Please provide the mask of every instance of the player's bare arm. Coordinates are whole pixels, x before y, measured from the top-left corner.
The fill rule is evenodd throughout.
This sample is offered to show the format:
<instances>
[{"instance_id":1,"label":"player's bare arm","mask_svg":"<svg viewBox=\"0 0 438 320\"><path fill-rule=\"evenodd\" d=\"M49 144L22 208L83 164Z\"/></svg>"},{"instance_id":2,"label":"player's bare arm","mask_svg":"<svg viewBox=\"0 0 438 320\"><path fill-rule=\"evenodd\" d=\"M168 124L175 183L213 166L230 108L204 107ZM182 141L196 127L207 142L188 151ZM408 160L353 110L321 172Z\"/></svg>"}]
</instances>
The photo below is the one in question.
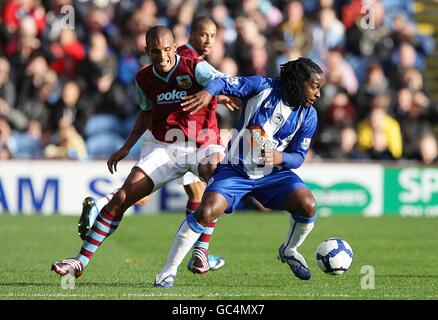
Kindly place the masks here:
<instances>
[{"instance_id":1,"label":"player's bare arm","mask_svg":"<svg viewBox=\"0 0 438 320\"><path fill-rule=\"evenodd\" d=\"M136 121L133 128L124 145L113 154L110 157L107 162L107 166L111 174L117 171L117 165L119 161L126 157L133 146L143 134L149 127L152 119L151 112L147 110L147 112L140 110L137 115Z\"/></svg>"},{"instance_id":2,"label":"player's bare arm","mask_svg":"<svg viewBox=\"0 0 438 320\"><path fill-rule=\"evenodd\" d=\"M211 100L213 98L209 92L205 90L202 90L192 95L189 95L185 97L182 97L183 102L181 104L182 108L183 106L183 111L190 111L190 114L194 114L200 110L201 109L207 107Z\"/></svg>"}]
</instances>

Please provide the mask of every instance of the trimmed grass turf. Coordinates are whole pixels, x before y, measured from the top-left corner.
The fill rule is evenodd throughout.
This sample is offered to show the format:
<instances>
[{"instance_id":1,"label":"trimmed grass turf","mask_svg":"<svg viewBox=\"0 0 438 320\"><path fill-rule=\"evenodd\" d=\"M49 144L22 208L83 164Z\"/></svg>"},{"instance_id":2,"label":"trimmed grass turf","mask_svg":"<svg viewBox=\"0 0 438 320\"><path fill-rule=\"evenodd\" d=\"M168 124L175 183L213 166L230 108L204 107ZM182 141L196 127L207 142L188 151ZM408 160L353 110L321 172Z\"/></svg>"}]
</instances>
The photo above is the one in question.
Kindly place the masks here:
<instances>
[{"instance_id":1,"label":"trimmed grass turf","mask_svg":"<svg viewBox=\"0 0 438 320\"><path fill-rule=\"evenodd\" d=\"M182 214L167 214L147 216L131 216L124 219L120 228L103 245L94 257L81 277L77 279L73 290L61 289L60 278L50 271L50 264L58 259L70 257L76 254L82 243L76 233L77 217L45 216L18 216L0 215L0 299L136 299L159 300L163 299L194 300L247 300L356 299L438 299L438 218L405 218L390 216L375 218L366 218L355 216L342 216L318 219L314 229L300 250L314 273L310 281L301 281L294 277L286 264L281 264L277 259L277 250L286 235L289 223L286 213L239 213L220 218L210 248L212 253L223 255L227 261L223 269L200 276L191 274L186 268L187 257L180 269L173 290L152 289L154 277L164 263L174 234L182 218ZM347 273L341 276L324 275L317 267L314 256L318 243L330 237L339 237L348 241L354 250L354 263ZM365 274L361 272L364 265L371 265L375 272L375 289L360 289Z\"/></svg>"}]
</instances>

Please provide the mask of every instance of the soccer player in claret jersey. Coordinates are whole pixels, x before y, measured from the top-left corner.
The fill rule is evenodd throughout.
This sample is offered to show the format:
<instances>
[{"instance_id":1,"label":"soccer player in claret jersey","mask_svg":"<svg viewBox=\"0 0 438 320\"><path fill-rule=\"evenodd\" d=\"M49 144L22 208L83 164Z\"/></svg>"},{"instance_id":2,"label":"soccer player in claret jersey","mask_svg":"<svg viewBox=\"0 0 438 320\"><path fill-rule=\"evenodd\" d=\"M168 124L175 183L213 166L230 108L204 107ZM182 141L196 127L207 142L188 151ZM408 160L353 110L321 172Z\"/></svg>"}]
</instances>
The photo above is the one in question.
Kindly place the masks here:
<instances>
[{"instance_id":1,"label":"soccer player in claret jersey","mask_svg":"<svg viewBox=\"0 0 438 320\"><path fill-rule=\"evenodd\" d=\"M206 181L218 163L224 156L224 148L220 145L220 141L214 104L210 103L196 112L181 108L182 97L193 94L202 89L202 85L215 78L222 75L204 60L182 57L176 54L176 46L172 32L167 27L157 26L150 29L146 35L146 52L150 55L152 64L140 70L136 76L136 81L140 107L134 127L123 146L111 156L107 162L108 169L112 173L117 170L117 163L125 157L140 137L144 134L144 140L140 160L135 164L123 185L100 211L93 225L87 234L79 253L76 257L55 262L51 269L61 276L71 273L79 277L91 258L106 238L116 230L126 210L135 203L158 189L165 184L182 176L189 171L201 177ZM208 251L202 248L196 250L196 256L204 260L208 259Z\"/></svg>"},{"instance_id":2,"label":"soccer player in claret jersey","mask_svg":"<svg viewBox=\"0 0 438 320\"><path fill-rule=\"evenodd\" d=\"M312 276L304 257L297 250L313 228L316 217L316 202L312 193L305 184L293 171L303 163L309 149L311 140L317 126L317 114L313 104L320 97L320 90L323 83L323 71L311 59L301 58L281 65L280 78L268 78L257 76L248 77L220 78L210 81L201 92L185 98L184 105L194 111L205 106L214 96L220 93L241 98L244 106L237 138L228 145L227 157L217 168L210 178L199 210L184 220L175 235L166 264L155 278L154 286L166 288L172 287L180 263L208 224L224 213L231 213L243 197L250 193L266 207L290 212L290 229L284 242L278 250L278 258L289 265L294 275L300 279L307 280Z\"/></svg>"},{"instance_id":3,"label":"soccer player in claret jersey","mask_svg":"<svg viewBox=\"0 0 438 320\"><path fill-rule=\"evenodd\" d=\"M181 56L193 58L193 59L202 58L207 60L210 53L215 44L217 28L213 20L207 17L201 16L194 18L191 27L191 31L188 43L177 48L177 54ZM99 212L109 201L117 191L116 190L99 199L95 199L91 197L84 198L82 212L78 224L78 233L82 240L85 240L86 234L92 226ZM178 183L184 186L188 199L186 206L186 215L190 214L199 208L200 202L205 189L205 183L200 180L197 176L188 171L185 175L177 180ZM237 101L225 96L221 96L212 98L212 104L217 105L218 101L232 111L238 108ZM219 270L225 263L224 257L208 254L209 270ZM206 231L200 236L199 243L205 250L209 249L210 238L215 226L215 222L213 222ZM136 205L145 205L149 200L149 196L146 197L137 202ZM193 258L188 263L189 270L192 270Z\"/></svg>"}]
</instances>

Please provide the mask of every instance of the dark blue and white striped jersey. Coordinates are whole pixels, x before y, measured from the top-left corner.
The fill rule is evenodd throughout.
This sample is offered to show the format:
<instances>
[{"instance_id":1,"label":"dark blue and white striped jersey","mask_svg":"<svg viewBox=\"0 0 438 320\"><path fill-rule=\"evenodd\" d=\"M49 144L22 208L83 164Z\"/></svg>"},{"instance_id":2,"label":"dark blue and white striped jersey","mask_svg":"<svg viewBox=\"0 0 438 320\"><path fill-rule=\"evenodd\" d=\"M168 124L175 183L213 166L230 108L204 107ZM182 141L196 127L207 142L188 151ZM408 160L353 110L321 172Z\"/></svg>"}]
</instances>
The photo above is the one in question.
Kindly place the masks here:
<instances>
[{"instance_id":1,"label":"dark blue and white striped jersey","mask_svg":"<svg viewBox=\"0 0 438 320\"><path fill-rule=\"evenodd\" d=\"M259 76L239 77L217 78L207 83L204 88L213 96L220 94L238 97L243 101L243 108L238 127L238 131L234 135L228 146L228 151L226 161L238 167L251 178L255 179L280 170L286 170L298 168L304 160L309 149L311 140L317 125L317 114L314 107L290 106L283 98L283 89L280 78L267 78ZM283 153L284 163L274 168L263 166L261 154L265 148L273 148Z\"/></svg>"}]
</instances>

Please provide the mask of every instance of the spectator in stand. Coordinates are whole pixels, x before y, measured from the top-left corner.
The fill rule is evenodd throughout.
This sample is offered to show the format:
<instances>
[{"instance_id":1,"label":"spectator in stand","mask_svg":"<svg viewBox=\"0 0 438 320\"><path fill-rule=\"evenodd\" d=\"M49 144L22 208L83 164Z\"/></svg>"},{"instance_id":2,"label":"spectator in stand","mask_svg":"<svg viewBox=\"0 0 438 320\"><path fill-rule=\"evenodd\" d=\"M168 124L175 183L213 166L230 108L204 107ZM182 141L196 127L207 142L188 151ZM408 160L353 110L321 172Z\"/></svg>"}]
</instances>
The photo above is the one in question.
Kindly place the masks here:
<instances>
[{"instance_id":1,"label":"spectator in stand","mask_svg":"<svg viewBox=\"0 0 438 320\"><path fill-rule=\"evenodd\" d=\"M354 95L357 93L359 86L358 80L351 65L344 57L343 49L340 47L334 47L329 49L324 56L325 64L326 68L325 72L327 77L331 77L335 78L337 83L342 87L346 89L349 95Z\"/></svg>"},{"instance_id":2,"label":"spectator in stand","mask_svg":"<svg viewBox=\"0 0 438 320\"><path fill-rule=\"evenodd\" d=\"M325 114L326 116L326 124L337 127L344 126L353 126L356 122L356 110L355 106L352 102L346 90L341 88L336 94L329 105Z\"/></svg>"},{"instance_id":3,"label":"spectator in stand","mask_svg":"<svg viewBox=\"0 0 438 320\"><path fill-rule=\"evenodd\" d=\"M58 131L61 128L68 126L72 126L82 135L84 135L84 130L86 122L88 116L90 116L87 105L84 104L80 98L81 94L81 90L79 85L75 80L70 80L63 86L61 97L58 102L54 105L51 113L50 124L50 131L54 133Z\"/></svg>"},{"instance_id":4,"label":"spectator in stand","mask_svg":"<svg viewBox=\"0 0 438 320\"><path fill-rule=\"evenodd\" d=\"M15 67L11 69L12 73L11 75L15 82L30 62L35 54L41 47L41 43L37 36L38 31L34 21L30 16L22 19L19 29L7 42L5 50L7 55L10 59L11 64Z\"/></svg>"},{"instance_id":5,"label":"spectator in stand","mask_svg":"<svg viewBox=\"0 0 438 320\"><path fill-rule=\"evenodd\" d=\"M312 48L313 39L312 34L312 25L311 23L304 14L303 4L298 0L286 1L283 12L285 13L286 17L284 21L276 28L273 46L278 53L283 53L288 49L294 48L300 50L303 56L306 56Z\"/></svg>"},{"instance_id":6,"label":"spectator in stand","mask_svg":"<svg viewBox=\"0 0 438 320\"><path fill-rule=\"evenodd\" d=\"M398 14L394 16L392 23L392 33L390 34L390 38L394 44L394 48L400 48L401 45L406 42L413 46L416 52L420 55L420 59L424 60L425 57L433 53L435 47L435 43L432 37L424 35L419 34L415 25L407 19L406 14ZM421 64L424 64L423 60Z\"/></svg>"},{"instance_id":7,"label":"spectator in stand","mask_svg":"<svg viewBox=\"0 0 438 320\"><path fill-rule=\"evenodd\" d=\"M4 100L7 105L11 108L15 107L16 95L16 88L14 82L10 78L10 64L6 57L0 57L0 98Z\"/></svg>"},{"instance_id":8,"label":"spectator in stand","mask_svg":"<svg viewBox=\"0 0 438 320\"><path fill-rule=\"evenodd\" d=\"M403 76L408 70L413 68L423 72L425 68L425 62L423 58L417 53L415 49L411 44L407 42L403 42L397 50L393 52L391 70L390 68L389 74L392 84L394 88L398 89L402 86L402 82Z\"/></svg>"},{"instance_id":9,"label":"spectator in stand","mask_svg":"<svg viewBox=\"0 0 438 320\"><path fill-rule=\"evenodd\" d=\"M236 19L236 25L238 36L236 43L236 61L239 67L240 74L244 75L248 75L253 74L252 67L252 63L251 50L254 46L258 46L266 44L266 39L259 31L257 26L254 21L248 18L240 16Z\"/></svg>"},{"instance_id":10,"label":"spectator in stand","mask_svg":"<svg viewBox=\"0 0 438 320\"><path fill-rule=\"evenodd\" d=\"M45 11L43 7L39 5L39 1L29 0L12 0L6 2L3 12L2 20L7 29L10 34L14 34L20 27L24 19L31 18L35 25L39 34L44 29L45 25Z\"/></svg>"},{"instance_id":11,"label":"spectator in stand","mask_svg":"<svg viewBox=\"0 0 438 320\"><path fill-rule=\"evenodd\" d=\"M367 4L373 8L373 19L367 22L369 23L373 22L373 25L367 25L367 29L363 27L362 2L361 0L352 0L350 5L345 7L343 13L343 20L346 27L346 38L345 49L349 52L348 59L355 71L359 81L365 80L366 69L369 61L376 60L381 63L389 60L393 46L391 41L387 41L390 31L385 25L384 16L385 18L385 9L380 0L370 0Z\"/></svg>"},{"instance_id":12,"label":"spectator in stand","mask_svg":"<svg viewBox=\"0 0 438 320\"><path fill-rule=\"evenodd\" d=\"M333 48L338 48L343 47L345 40L345 28L341 21L337 19L336 15L334 10L330 8L322 8L318 14L318 20L312 29L312 36L313 40L312 47L308 55L322 64L324 57L329 50Z\"/></svg>"},{"instance_id":13,"label":"spectator in stand","mask_svg":"<svg viewBox=\"0 0 438 320\"><path fill-rule=\"evenodd\" d=\"M421 92L414 92L407 88L399 89L397 96L397 104L395 110L395 114L399 120L402 128L404 157L408 159L417 158L418 142L421 136L426 132L433 130L433 125L438 119L438 112L435 107L431 104L429 99Z\"/></svg>"},{"instance_id":14,"label":"spectator in stand","mask_svg":"<svg viewBox=\"0 0 438 320\"><path fill-rule=\"evenodd\" d=\"M238 0L237 3L238 11L237 15L243 15L247 17L256 23L261 33L266 34L271 28L275 27L282 21L283 17L281 11L277 7L273 6L271 2L266 0Z\"/></svg>"},{"instance_id":15,"label":"spectator in stand","mask_svg":"<svg viewBox=\"0 0 438 320\"><path fill-rule=\"evenodd\" d=\"M387 114L386 104L389 104L389 98L386 96L376 96L372 102L372 108L368 116L358 124L358 149L365 152L373 159L380 160L390 160L401 159L403 152L402 137L399 122Z\"/></svg>"},{"instance_id":16,"label":"spectator in stand","mask_svg":"<svg viewBox=\"0 0 438 320\"><path fill-rule=\"evenodd\" d=\"M387 94L391 95L391 91L389 81L385 75L384 71L380 64L376 63L370 63L367 70L366 81L362 86L360 86L356 96L357 114L357 119L361 120L366 117L369 112L369 102L376 96L380 95Z\"/></svg>"},{"instance_id":17,"label":"spectator in stand","mask_svg":"<svg viewBox=\"0 0 438 320\"><path fill-rule=\"evenodd\" d=\"M208 8L212 18L218 26L218 33L223 32L223 39L224 45L226 49L227 54L234 54L231 49L234 45L237 38L237 34L235 24L235 20L231 16L228 8L222 0L213 0L209 1ZM208 13L203 13L204 16L208 16Z\"/></svg>"},{"instance_id":18,"label":"spectator in stand","mask_svg":"<svg viewBox=\"0 0 438 320\"><path fill-rule=\"evenodd\" d=\"M117 61L116 57L109 48L108 43L105 37L102 33L97 32L90 35L90 46L86 58L78 64L79 77L81 80L81 86L85 89L91 89L96 83L96 79L101 76L102 69L107 73L115 75L117 68Z\"/></svg>"},{"instance_id":19,"label":"spectator in stand","mask_svg":"<svg viewBox=\"0 0 438 320\"><path fill-rule=\"evenodd\" d=\"M50 52L53 56L53 60L50 65L51 69L55 71L59 76L70 77L74 77L77 72L77 66L79 62L85 58L85 50L82 44L78 40L74 31L70 29L63 29L60 34L59 43L54 41L50 47Z\"/></svg>"},{"instance_id":20,"label":"spectator in stand","mask_svg":"<svg viewBox=\"0 0 438 320\"><path fill-rule=\"evenodd\" d=\"M421 161L425 165L438 165L438 143L436 138L434 134L430 131L423 134L420 139L418 145L418 155L413 159Z\"/></svg>"},{"instance_id":21,"label":"spectator in stand","mask_svg":"<svg viewBox=\"0 0 438 320\"><path fill-rule=\"evenodd\" d=\"M358 149L357 144L358 138L357 133L353 126L346 125L340 129L340 133L339 137L340 139L339 144L339 148L337 148L337 151L333 158L341 160L365 160L369 158L367 154L363 152Z\"/></svg>"}]
</instances>

